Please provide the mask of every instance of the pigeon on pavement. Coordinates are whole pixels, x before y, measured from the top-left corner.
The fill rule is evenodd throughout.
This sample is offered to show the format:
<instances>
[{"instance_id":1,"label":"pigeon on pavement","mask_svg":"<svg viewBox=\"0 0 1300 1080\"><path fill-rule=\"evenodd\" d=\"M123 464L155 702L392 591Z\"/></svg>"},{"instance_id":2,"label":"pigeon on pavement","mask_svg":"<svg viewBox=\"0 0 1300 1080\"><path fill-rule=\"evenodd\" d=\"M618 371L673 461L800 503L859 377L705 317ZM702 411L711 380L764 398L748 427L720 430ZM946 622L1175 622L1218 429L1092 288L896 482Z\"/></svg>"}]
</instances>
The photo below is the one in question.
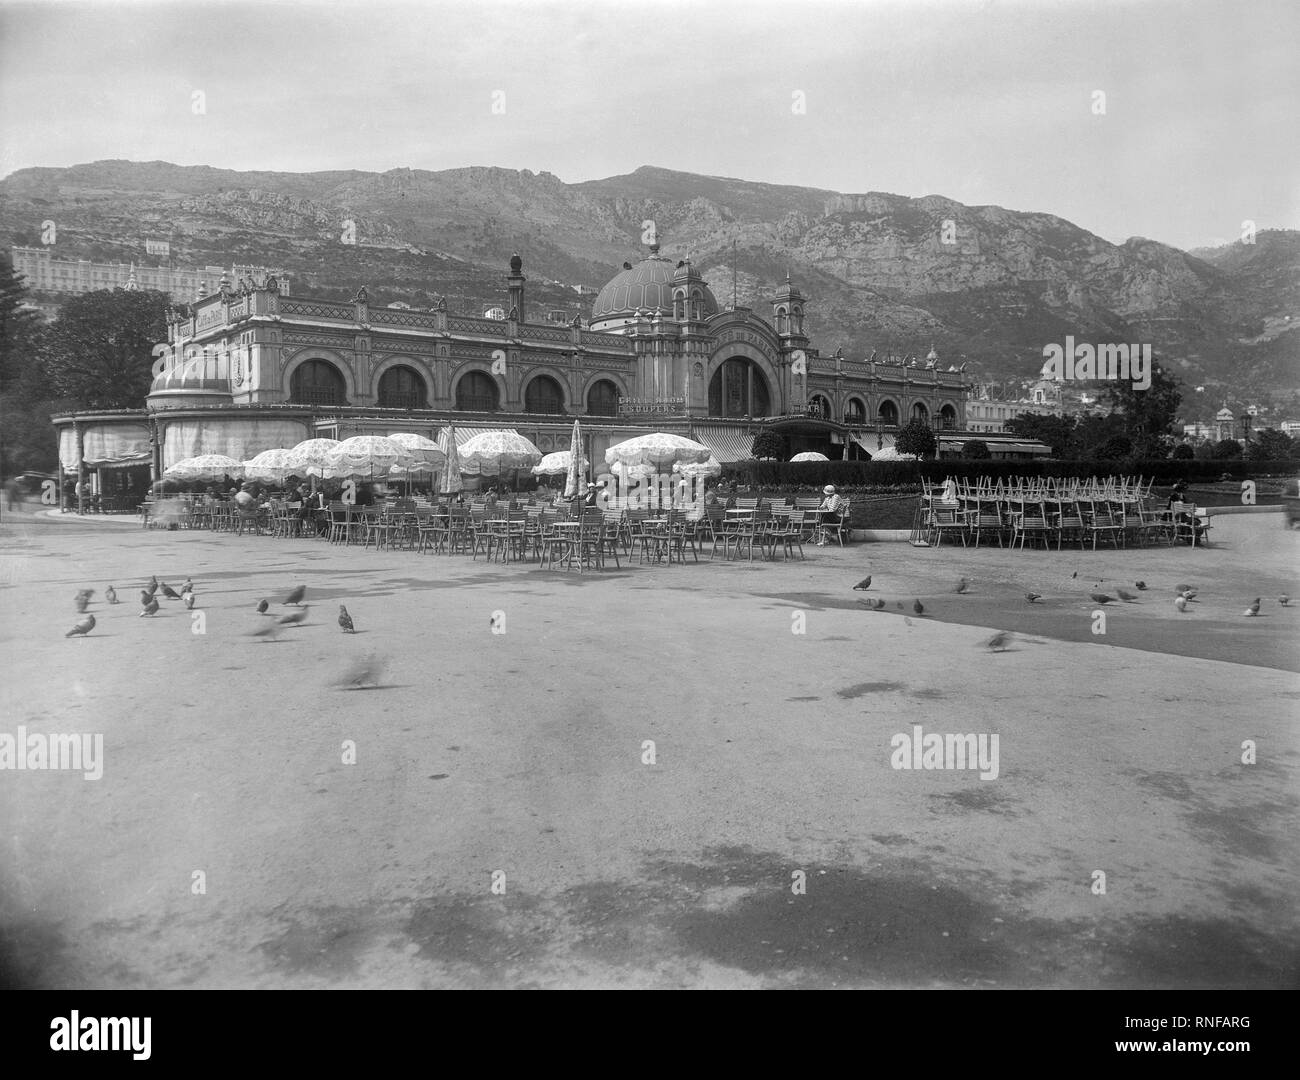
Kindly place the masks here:
<instances>
[{"instance_id":1,"label":"pigeon on pavement","mask_svg":"<svg viewBox=\"0 0 1300 1080\"><path fill-rule=\"evenodd\" d=\"M1244 613L1247 616L1258 616L1261 608L1261 599L1257 597Z\"/></svg>"},{"instance_id":2,"label":"pigeon on pavement","mask_svg":"<svg viewBox=\"0 0 1300 1080\"><path fill-rule=\"evenodd\" d=\"M193 591L184 594L184 602L187 610L191 610L195 607L196 595Z\"/></svg>"},{"instance_id":3,"label":"pigeon on pavement","mask_svg":"<svg viewBox=\"0 0 1300 1080\"><path fill-rule=\"evenodd\" d=\"M914 600L913 609L914 613L919 616L923 614L925 609L923 604L917 599Z\"/></svg>"},{"instance_id":4,"label":"pigeon on pavement","mask_svg":"<svg viewBox=\"0 0 1300 1080\"><path fill-rule=\"evenodd\" d=\"M1119 598L1127 602L1132 602L1137 599L1137 595L1121 588L1117 588L1116 593Z\"/></svg>"},{"instance_id":5,"label":"pigeon on pavement","mask_svg":"<svg viewBox=\"0 0 1300 1080\"><path fill-rule=\"evenodd\" d=\"M258 604L256 609L259 614L266 615L268 614L269 603L267 599L262 599Z\"/></svg>"},{"instance_id":6,"label":"pigeon on pavement","mask_svg":"<svg viewBox=\"0 0 1300 1080\"><path fill-rule=\"evenodd\" d=\"M87 614L85 618L79 621L65 634L65 638L69 638L75 636L85 636L97 624L93 614Z\"/></svg>"},{"instance_id":7,"label":"pigeon on pavement","mask_svg":"<svg viewBox=\"0 0 1300 1080\"><path fill-rule=\"evenodd\" d=\"M1091 599L1097 603L1104 604L1114 602L1114 598L1106 594L1098 592L1094 592L1090 594Z\"/></svg>"},{"instance_id":8,"label":"pigeon on pavement","mask_svg":"<svg viewBox=\"0 0 1300 1080\"><path fill-rule=\"evenodd\" d=\"M301 585L294 588L288 595L283 602L286 605L300 605L305 595L306 589L305 585Z\"/></svg>"},{"instance_id":9,"label":"pigeon on pavement","mask_svg":"<svg viewBox=\"0 0 1300 1080\"><path fill-rule=\"evenodd\" d=\"M886 605L884 598L876 598L874 599L859 599L857 602L869 610L882 610Z\"/></svg>"},{"instance_id":10,"label":"pigeon on pavement","mask_svg":"<svg viewBox=\"0 0 1300 1080\"><path fill-rule=\"evenodd\" d=\"M377 687L384 670L384 662L376 656L367 656L353 661L342 673L334 685L341 689L358 689L367 684Z\"/></svg>"},{"instance_id":11,"label":"pigeon on pavement","mask_svg":"<svg viewBox=\"0 0 1300 1080\"><path fill-rule=\"evenodd\" d=\"M309 610L309 606L303 605L299 610L280 617L278 621L280 625L297 625L303 623Z\"/></svg>"},{"instance_id":12,"label":"pigeon on pavement","mask_svg":"<svg viewBox=\"0 0 1300 1080\"><path fill-rule=\"evenodd\" d=\"M854 591L864 591L870 588L872 579L871 575L869 575L853 587Z\"/></svg>"},{"instance_id":13,"label":"pigeon on pavement","mask_svg":"<svg viewBox=\"0 0 1300 1080\"><path fill-rule=\"evenodd\" d=\"M150 596L157 592L159 585L158 580L154 577L152 575L150 580L147 584L147 590Z\"/></svg>"},{"instance_id":14,"label":"pigeon on pavement","mask_svg":"<svg viewBox=\"0 0 1300 1080\"><path fill-rule=\"evenodd\" d=\"M1284 594L1278 597L1278 602L1280 605L1285 607L1289 605L1290 600L1289 596Z\"/></svg>"},{"instance_id":15,"label":"pigeon on pavement","mask_svg":"<svg viewBox=\"0 0 1300 1080\"><path fill-rule=\"evenodd\" d=\"M195 591L191 578L187 578L180 590L180 592L183 597L186 593Z\"/></svg>"},{"instance_id":16,"label":"pigeon on pavement","mask_svg":"<svg viewBox=\"0 0 1300 1080\"><path fill-rule=\"evenodd\" d=\"M88 605L88 598L84 592L78 592L74 599L74 604L78 613L85 613Z\"/></svg>"},{"instance_id":17,"label":"pigeon on pavement","mask_svg":"<svg viewBox=\"0 0 1300 1080\"><path fill-rule=\"evenodd\" d=\"M106 599L109 604L116 604L119 602L114 587L111 585L107 587L105 595Z\"/></svg>"},{"instance_id":18,"label":"pigeon on pavement","mask_svg":"<svg viewBox=\"0 0 1300 1080\"><path fill-rule=\"evenodd\" d=\"M354 625L352 619L344 605L339 605L338 624L345 633L354 633Z\"/></svg>"},{"instance_id":19,"label":"pigeon on pavement","mask_svg":"<svg viewBox=\"0 0 1300 1080\"><path fill-rule=\"evenodd\" d=\"M1000 631L994 635L985 643L987 648L991 651L1005 651L1006 646L1012 639L1013 633L1005 631Z\"/></svg>"},{"instance_id":20,"label":"pigeon on pavement","mask_svg":"<svg viewBox=\"0 0 1300 1080\"><path fill-rule=\"evenodd\" d=\"M1144 591L1147 587L1145 581L1135 581L1135 587L1140 591Z\"/></svg>"},{"instance_id":21,"label":"pigeon on pavement","mask_svg":"<svg viewBox=\"0 0 1300 1080\"><path fill-rule=\"evenodd\" d=\"M1187 584L1179 584L1175 586L1175 593L1181 595L1192 589L1192 586Z\"/></svg>"},{"instance_id":22,"label":"pigeon on pavement","mask_svg":"<svg viewBox=\"0 0 1300 1080\"><path fill-rule=\"evenodd\" d=\"M279 623L274 621L269 624L263 624L257 629L251 631L250 636L259 637L268 640L275 640L278 634L280 628Z\"/></svg>"},{"instance_id":23,"label":"pigeon on pavement","mask_svg":"<svg viewBox=\"0 0 1300 1080\"><path fill-rule=\"evenodd\" d=\"M159 609L157 598L151 595L147 600L140 614L142 618L146 615L150 616L154 616Z\"/></svg>"},{"instance_id":24,"label":"pigeon on pavement","mask_svg":"<svg viewBox=\"0 0 1300 1080\"><path fill-rule=\"evenodd\" d=\"M971 583L969 579L963 576L958 582L955 589L956 593L963 594L967 591Z\"/></svg>"},{"instance_id":25,"label":"pigeon on pavement","mask_svg":"<svg viewBox=\"0 0 1300 1080\"><path fill-rule=\"evenodd\" d=\"M181 599L180 595L173 589L163 582L160 587L165 598L178 600Z\"/></svg>"},{"instance_id":26,"label":"pigeon on pavement","mask_svg":"<svg viewBox=\"0 0 1300 1080\"><path fill-rule=\"evenodd\" d=\"M1041 595L1033 592L1029 592L1025 594L1025 598L1029 603L1033 603L1042 598Z\"/></svg>"},{"instance_id":27,"label":"pigeon on pavement","mask_svg":"<svg viewBox=\"0 0 1300 1080\"><path fill-rule=\"evenodd\" d=\"M1175 608L1181 613L1185 612L1187 608L1187 601L1183 596L1179 596L1174 601Z\"/></svg>"}]
</instances>

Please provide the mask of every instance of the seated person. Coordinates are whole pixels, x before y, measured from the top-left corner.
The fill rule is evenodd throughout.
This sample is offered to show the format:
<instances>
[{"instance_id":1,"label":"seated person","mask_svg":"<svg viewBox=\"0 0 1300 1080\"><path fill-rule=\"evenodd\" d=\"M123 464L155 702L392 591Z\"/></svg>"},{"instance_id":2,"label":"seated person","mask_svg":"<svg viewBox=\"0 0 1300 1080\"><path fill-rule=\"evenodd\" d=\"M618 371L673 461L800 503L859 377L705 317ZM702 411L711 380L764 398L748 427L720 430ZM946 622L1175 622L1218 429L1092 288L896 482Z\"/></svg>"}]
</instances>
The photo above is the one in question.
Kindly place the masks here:
<instances>
[{"instance_id":1,"label":"seated person","mask_svg":"<svg viewBox=\"0 0 1300 1080\"><path fill-rule=\"evenodd\" d=\"M834 485L828 485L823 488L823 493L825 497L818 508L819 512L834 514L840 514L843 499L837 494Z\"/></svg>"},{"instance_id":2,"label":"seated person","mask_svg":"<svg viewBox=\"0 0 1300 1080\"><path fill-rule=\"evenodd\" d=\"M1207 526L1195 512L1195 504L1187 499L1186 484L1179 480L1172 489L1167 507L1172 513L1176 528L1176 536L1194 544L1202 542Z\"/></svg>"}]
</instances>

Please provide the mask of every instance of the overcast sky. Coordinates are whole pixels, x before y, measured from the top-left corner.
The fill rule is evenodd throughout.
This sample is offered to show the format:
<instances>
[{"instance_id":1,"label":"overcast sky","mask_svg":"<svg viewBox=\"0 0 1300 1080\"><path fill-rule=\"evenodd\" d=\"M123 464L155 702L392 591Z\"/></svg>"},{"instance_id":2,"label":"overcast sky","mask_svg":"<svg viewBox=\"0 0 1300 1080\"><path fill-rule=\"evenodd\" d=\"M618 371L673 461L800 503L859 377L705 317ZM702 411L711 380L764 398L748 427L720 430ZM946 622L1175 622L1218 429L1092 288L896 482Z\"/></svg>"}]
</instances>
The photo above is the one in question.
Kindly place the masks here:
<instances>
[{"instance_id":1,"label":"overcast sky","mask_svg":"<svg viewBox=\"0 0 1300 1080\"><path fill-rule=\"evenodd\" d=\"M1300 226L1300 3L1295 0L1129 0L1125 2L797 2L474 0L453 4L361 2L13 3L0 0L0 172L113 158L282 171L499 166L550 172L569 182L625 173L643 165L851 192L882 191L1055 213L1114 242L1136 234L1184 247L1235 241L1246 218L1263 228Z\"/></svg>"}]
</instances>

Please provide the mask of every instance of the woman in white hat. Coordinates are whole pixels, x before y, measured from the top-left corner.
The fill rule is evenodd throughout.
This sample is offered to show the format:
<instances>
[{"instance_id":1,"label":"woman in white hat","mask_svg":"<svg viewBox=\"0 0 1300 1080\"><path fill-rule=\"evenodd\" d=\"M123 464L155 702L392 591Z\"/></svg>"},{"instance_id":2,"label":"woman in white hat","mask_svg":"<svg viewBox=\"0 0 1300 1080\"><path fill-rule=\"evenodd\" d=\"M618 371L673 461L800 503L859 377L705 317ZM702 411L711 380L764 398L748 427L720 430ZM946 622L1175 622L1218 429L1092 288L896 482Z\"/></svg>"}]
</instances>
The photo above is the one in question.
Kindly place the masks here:
<instances>
[{"instance_id":1,"label":"woman in white hat","mask_svg":"<svg viewBox=\"0 0 1300 1080\"><path fill-rule=\"evenodd\" d=\"M819 507L819 511L834 513L838 512L842 500L836 492L836 488L832 485L826 485L823 489L824 500Z\"/></svg>"}]
</instances>

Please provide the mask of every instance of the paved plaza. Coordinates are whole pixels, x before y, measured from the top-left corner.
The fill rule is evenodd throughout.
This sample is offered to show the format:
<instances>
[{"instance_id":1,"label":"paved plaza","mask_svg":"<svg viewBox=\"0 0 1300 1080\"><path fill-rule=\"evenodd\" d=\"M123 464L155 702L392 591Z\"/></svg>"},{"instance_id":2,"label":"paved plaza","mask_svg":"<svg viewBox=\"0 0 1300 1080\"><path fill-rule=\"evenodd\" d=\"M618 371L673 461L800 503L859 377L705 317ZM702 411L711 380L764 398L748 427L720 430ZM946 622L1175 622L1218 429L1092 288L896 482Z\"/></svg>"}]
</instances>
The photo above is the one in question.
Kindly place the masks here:
<instances>
[{"instance_id":1,"label":"paved plaza","mask_svg":"<svg viewBox=\"0 0 1300 1080\"><path fill-rule=\"evenodd\" d=\"M55 519L30 507L0 522L0 648L5 672L0 735L102 734L102 777L45 768L0 770L0 976L8 986L75 988L770 987L1285 987L1297 984L1300 610L1275 601L1299 593L1300 536L1269 514L1216 517L1213 547L1058 553L880 543L809 549L806 561L630 566L582 575L444 556L195 531L140 530L136 521ZM931 768L910 742L930 734L986 736L957 745L996 749L996 768ZM175 587L192 577L198 598L194 613L169 600L153 618L140 618L139 590L152 574ZM306 585L306 621L263 636L290 588ZM1089 592L1147 583L1137 602L1108 604L1099 635ZM91 635L67 640L78 588L95 588ZM1176 582L1200 590L1184 615L1173 609ZM348 605L357 634L335 624L339 603ZM1003 651L984 644L999 629L1013 632ZM1260 617L1241 613L1259 595Z\"/></svg>"}]
</instances>

